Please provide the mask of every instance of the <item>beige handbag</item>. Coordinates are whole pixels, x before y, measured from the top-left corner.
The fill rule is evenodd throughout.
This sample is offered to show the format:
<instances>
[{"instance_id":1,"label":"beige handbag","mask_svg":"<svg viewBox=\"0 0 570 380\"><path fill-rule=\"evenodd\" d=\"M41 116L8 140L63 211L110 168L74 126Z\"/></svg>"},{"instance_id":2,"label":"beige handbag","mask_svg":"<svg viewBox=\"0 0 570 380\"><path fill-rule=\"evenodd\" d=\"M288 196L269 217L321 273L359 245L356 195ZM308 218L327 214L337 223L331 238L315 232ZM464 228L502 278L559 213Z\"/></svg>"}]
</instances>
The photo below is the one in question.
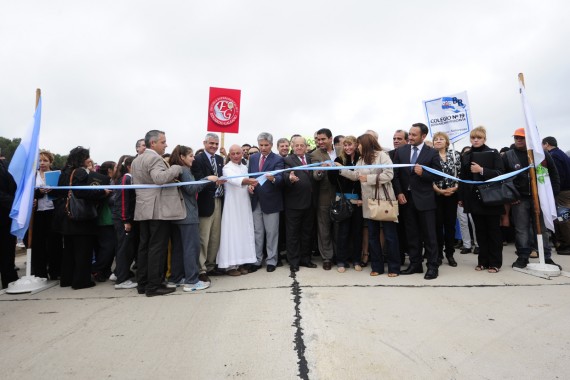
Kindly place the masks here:
<instances>
[{"instance_id":1,"label":"beige handbag","mask_svg":"<svg viewBox=\"0 0 570 380\"><path fill-rule=\"evenodd\" d=\"M376 181L375 194L374 199L368 199L367 201L370 212L369 219L374 220L381 221L385 221L396 222L398 219L398 202L394 199L395 200L390 199L388 191L384 184L380 185L379 182L379 175L377 175ZM386 200L382 200L379 195L380 186L383 190L385 195Z\"/></svg>"}]
</instances>

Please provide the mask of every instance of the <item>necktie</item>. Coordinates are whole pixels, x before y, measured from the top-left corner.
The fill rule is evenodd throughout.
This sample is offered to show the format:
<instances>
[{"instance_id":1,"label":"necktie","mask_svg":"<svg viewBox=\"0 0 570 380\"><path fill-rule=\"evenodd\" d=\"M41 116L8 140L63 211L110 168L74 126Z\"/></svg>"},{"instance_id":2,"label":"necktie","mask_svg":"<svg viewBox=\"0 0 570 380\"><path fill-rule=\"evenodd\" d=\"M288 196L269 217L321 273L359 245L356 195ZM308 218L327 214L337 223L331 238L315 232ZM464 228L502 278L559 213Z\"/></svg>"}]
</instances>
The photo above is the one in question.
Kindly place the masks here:
<instances>
[{"instance_id":1,"label":"necktie","mask_svg":"<svg viewBox=\"0 0 570 380\"><path fill-rule=\"evenodd\" d=\"M305 157L303 156L301 156L299 157L302 163L302 165L306 165Z\"/></svg>"},{"instance_id":2,"label":"necktie","mask_svg":"<svg viewBox=\"0 0 570 380\"><path fill-rule=\"evenodd\" d=\"M223 185L219 185L216 189L214 197L218 198L222 197L224 192L224 188ZM214 175L218 176L217 166L214 155L212 155L211 158L211 164Z\"/></svg>"},{"instance_id":3,"label":"necktie","mask_svg":"<svg viewBox=\"0 0 570 380\"><path fill-rule=\"evenodd\" d=\"M413 148L413 153L410 162L413 166L416 163L418 154L418 149L415 145ZM411 171L413 171L413 167L411 167Z\"/></svg>"},{"instance_id":4,"label":"necktie","mask_svg":"<svg viewBox=\"0 0 570 380\"><path fill-rule=\"evenodd\" d=\"M263 168L266 158L266 156L262 155L260 160L259 171L261 172Z\"/></svg>"},{"instance_id":5,"label":"necktie","mask_svg":"<svg viewBox=\"0 0 570 380\"><path fill-rule=\"evenodd\" d=\"M211 162L212 170L215 176L216 174L217 176L217 166L216 164L214 155L212 155L211 158Z\"/></svg>"}]
</instances>

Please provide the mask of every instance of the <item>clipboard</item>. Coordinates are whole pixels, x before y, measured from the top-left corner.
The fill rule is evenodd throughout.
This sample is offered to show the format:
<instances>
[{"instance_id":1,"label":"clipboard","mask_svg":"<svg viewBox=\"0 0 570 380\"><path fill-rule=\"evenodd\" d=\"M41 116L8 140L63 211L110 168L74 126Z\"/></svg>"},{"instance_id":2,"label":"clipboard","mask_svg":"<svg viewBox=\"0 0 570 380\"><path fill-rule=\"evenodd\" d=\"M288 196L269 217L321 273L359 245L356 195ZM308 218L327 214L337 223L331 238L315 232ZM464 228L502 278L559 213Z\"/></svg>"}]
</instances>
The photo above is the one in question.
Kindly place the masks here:
<instances>
[{"instance_id":1,"label":"clipboard","mask_svg":"<svg viewBox=\"0 0 570 380\"><path fill-rule=\"evenodd\" d=\"M61 174L61 170L56 170L54 171L47 171L44 173L45 181L46 186L58 186L58 181ZM52 200L56 198L48 193L48 200Z\"/></svg>"}]
</instances>

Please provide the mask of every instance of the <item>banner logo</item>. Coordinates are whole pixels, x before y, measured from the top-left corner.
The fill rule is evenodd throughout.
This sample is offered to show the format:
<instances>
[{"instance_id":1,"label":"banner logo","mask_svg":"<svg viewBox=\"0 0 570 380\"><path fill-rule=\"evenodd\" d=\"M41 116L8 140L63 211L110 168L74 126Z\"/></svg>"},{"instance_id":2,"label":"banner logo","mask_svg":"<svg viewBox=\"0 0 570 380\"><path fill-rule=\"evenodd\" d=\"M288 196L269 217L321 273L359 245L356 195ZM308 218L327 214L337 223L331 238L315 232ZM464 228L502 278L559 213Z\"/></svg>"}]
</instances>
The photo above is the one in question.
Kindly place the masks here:
<instances>
[{"instance_id":1,"label":"banner logo","mask_svg":"<svg viewBox=\"0 0 570 380\"><path fill-rule=\"evenodd\" d=\"M239 113L239 108L236 102L232 99L226 96L222 96L215 99L211 102L209 109L209 114L211 118L216 124L220 125L225 126L229 125L233 123L237 120Z\"/></svg>"},{"instance_id":2,"label":"banner logo","mask_svg":"<svg viewBox=\"0 0 570 380\"><path fill-rule=\"evenodd\" d=\"M455 97L443 97L441 98L442 102L442 110L448 110L453 112L454 113L458 113L464 110L465 109L465 105L463 103L462 99L459 99Z\"/></svg>"}]
</instances>

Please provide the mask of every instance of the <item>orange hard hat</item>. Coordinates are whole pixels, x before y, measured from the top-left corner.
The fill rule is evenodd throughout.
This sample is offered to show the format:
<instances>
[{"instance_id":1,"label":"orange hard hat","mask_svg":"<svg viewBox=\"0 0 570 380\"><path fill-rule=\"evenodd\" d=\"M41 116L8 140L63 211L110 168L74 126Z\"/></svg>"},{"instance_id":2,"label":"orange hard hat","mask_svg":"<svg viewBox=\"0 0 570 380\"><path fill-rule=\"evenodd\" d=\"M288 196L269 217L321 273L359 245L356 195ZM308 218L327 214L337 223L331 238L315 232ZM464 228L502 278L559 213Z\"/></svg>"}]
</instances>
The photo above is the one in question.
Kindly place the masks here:
<instances>
[{"instance_id":1,"label":"orange hard hat","mask_svg":"<svg viewBox=\"0 0 570 380\"><path fill-rule=\"evenodd\" d=\"M523 128L519 128L517 129L516 129L513 136L516 136L525 137L525 129Z\"/></svg>"}]
</instances>

